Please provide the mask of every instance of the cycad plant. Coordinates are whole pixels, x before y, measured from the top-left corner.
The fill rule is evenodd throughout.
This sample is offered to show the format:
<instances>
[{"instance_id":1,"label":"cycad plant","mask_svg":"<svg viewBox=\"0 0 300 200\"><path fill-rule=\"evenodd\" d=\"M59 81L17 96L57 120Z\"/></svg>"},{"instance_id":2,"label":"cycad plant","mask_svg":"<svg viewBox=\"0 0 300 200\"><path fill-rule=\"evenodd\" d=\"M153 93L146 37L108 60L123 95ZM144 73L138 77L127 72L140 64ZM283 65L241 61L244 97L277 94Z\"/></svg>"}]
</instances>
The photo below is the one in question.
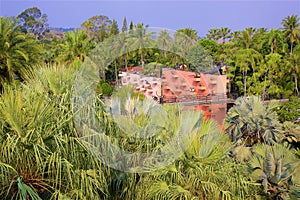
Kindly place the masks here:
<instances>
[{"instance_id":1,"label":"cycad plant","mask_svg":"<svg viewBox=\"0 0 300 200\"><path fill-rule=\"evenodd\" d=\"M295 156L295 152L288 149L286 145L276 144L273 146L266 145L264 144L260 144L253 147L253 155L249 162L253 179L261 183L263 190L264 194L270 199L296 199L300 198L300 160Z\"/></svg>"},{"instance_id":2,"label":"cycad plant","mask_svg":"<svg viewBox=\"0 0 300 200\"><path fill-rule=\"evenodd\" d=\"M265 105L259 96L250 96L248 97L242 97L238 98L235 102L235 106L231 108L227 114L225 121L226 132L232 136L233 141L250 146L258 143L273 144L279 142L283 139L283 135L281 131L281 126L278 120L275 110L278 106L278 104L276 101L272 101Z\"/></svg>"}]
</instances>

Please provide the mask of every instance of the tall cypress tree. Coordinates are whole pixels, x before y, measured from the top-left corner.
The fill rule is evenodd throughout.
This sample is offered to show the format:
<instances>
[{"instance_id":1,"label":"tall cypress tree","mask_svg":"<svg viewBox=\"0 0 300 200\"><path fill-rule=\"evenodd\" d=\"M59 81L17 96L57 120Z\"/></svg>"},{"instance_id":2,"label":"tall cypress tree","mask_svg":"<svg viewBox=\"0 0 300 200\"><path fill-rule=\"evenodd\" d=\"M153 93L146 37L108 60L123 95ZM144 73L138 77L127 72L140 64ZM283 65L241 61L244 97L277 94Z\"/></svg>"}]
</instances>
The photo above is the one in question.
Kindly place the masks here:
<instances>
[{"instance_id":1,"label":"tall cypress tree","mask_svg":"<svg viewBox=\"0 0 300 200\"><path fill-rule=\"evenodd\" d=\"M122 32L126 32L127 30L127 21L125 16L124 18L122 28Z\"/></svg>"},{"instance_id":2,"label":"tall cypress tree","mask_svg":"<svg viewBox=\"0 0 300 200\"><path fill-rule=\"evenodd\" d=\"M113 20L112 23L110 33L110 35L115 35L119 34L119 29L117 23L117 21Z\"/></svg>"},{"instance_id":3,"label":"tall cypress tree","mask_svg":"<svg viewBox=\"0 0 300 200\"><path fill-rule=\"evenodd\" d=\"M105 29L105 25L106 24L102 23L99 34L100 37L99 40L101 42L105 39L106 35Z\"/></svg>"},{"instance_id":4,"label":"tall cypress tree","mask_svg":"<svg viewBox=\"0 0 300 200\"><path fill-rule=\"evenodd\" d=\"M133 30L133 24L131 20L129 27L129 30Z\"/></svg>"}]
</instances>

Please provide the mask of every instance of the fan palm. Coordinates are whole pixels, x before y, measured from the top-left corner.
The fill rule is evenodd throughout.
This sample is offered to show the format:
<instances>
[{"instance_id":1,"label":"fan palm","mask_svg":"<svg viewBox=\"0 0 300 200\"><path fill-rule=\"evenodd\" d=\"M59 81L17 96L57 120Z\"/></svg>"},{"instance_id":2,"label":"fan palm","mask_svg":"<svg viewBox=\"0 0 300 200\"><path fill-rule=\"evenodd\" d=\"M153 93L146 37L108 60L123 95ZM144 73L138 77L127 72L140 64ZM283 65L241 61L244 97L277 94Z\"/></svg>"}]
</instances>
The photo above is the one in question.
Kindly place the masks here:
<instances>
[{"instance_id":1,"label":"fan palm","mask_svg":"<svg viewBox=\"0 0 300 200\"><path fill-rule=\"evenodd\" d=\"M122 89L120 93L115 93L118 100L123 103L110 109L115 120L120 128L111 130L110 134L112 141L117 142L119 146L131 152L149 152L158 151L166 145L178 134L178 130L186 130L179 125L188 121L192 118L196 119L196 126L192 123L186 123L186 128L193 131L190 133L183 131L186 135L181 141L185 141L188 145L183 154L173 162L162 168L156 167L156 169L147 173L140 173L130 174L122 172L114 171L109 183L115 194L114 198L127 199L231 199L229 198L240 199L250 198L256 193L257 189L248 178L247 174L242 172L246 166L241 164L237 165L231 160L226 157L231 147L228 137L222 133L215 122L204 120L202 113L198 113L190 112L190 115L186 115L182 108L171 105L166 105L163 112L157 107L156 103L147 101L142 103L137 99L128 99L128 87L126 91ZM132 137L132 134L137 133L150 133L150 137L146 139L143 137ZM149 169L153 168L157 163L167 158L159 157L158 160L153 159ZM133 160L128 164L135 165L136 160ZM170 151L178 151L178 146L175 149ZM180 116L185 116L183 122ZM195 129L192 127L199 127Z\"/></svg>"},{"instance_id":2,"label":"fan palm","mask_svg":"<svg viewBox=\"0 0 300 200\"><path fill-rule=\"evenodd\" d=\"M97 110L97 116L100 123L99 129L104 135L91 130L87 131L83 130L84 135L83 139L91 145L90 147L101 160L117 170L111 170L108 178L108 182L111 198L118 199L211 199L220 198L224 199L231 198L242 199L249 198L256 193L255 187L243 171L243 165L236 165L227 156L231 146L227 135L225 135L217 128L217 124L211 121L205 121L202 113L190 111L184 111L182 107L175 105L167 105L163 107L155 102L150 100L141 101L137 98L130 97L130 88L123 88L113 96L105 113L102 109ZM78 117L79 128L86 124L85 118ZM90 127L94 129L98 124L93 122L88 122ZM119 149L109 146L108 142L115 144ZM182 138L175 143L171 143L177 137ZM166 154L162 153L165 146L168 146ZM177 151L182 152L179 157ZM160 156L154 157L157 152ZM131 174L125 172L136 172ZM177 145L177 142L184 145ZM153 156L148 157L149 153ZM82 103L77 102L80 106ZM138 154L131 153L138 152Z\"/></svg>"},{"instance_id":3,"label":"fan palm","mask_svg":"<svg viewBox=\"0 0 300 200\"><path fill-rule=\"evenodd\" d=\"M223 135L212 121L201 121L201 127L198 133L193 135L188 139L192 141L184 156L181 157L174 163L165 168L140 177L140 181L137 185L137 191L134 197L142 199L249 199L254 198L257 189L251 181L247 180L247 174L242 172L245 167L244 165L234 163L226 158L226 155L231 146L226 135Z\"/></svg>"},{"instance_id":4,"label":"fan palm","mask_svg":"<svg viewBox=\"0 0 300 200\"><path fill-rule=\"evenodd\" d=\"M107 186L106 181L101 163L88 152L79 139L73 125L70 98L72 84L75 80L73 72L63 69L62 73L58 72L56 68L45 68L36 74L35 78L20 87L6 87L4 92L0 98L0 139L1 143L0 150L0 169L1 173L0 178L0 199L101 199L106 198L107 191Z\"/></svg>"}]
</instances>

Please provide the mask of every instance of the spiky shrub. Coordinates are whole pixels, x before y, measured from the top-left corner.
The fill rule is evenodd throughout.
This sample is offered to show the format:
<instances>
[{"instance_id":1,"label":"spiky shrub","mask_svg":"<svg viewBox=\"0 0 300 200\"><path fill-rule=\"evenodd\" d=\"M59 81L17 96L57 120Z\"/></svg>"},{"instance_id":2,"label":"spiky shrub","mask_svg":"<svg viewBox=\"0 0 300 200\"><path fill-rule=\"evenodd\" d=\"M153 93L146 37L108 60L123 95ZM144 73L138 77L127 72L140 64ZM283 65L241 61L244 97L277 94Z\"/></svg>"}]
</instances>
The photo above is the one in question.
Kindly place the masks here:
<instances>
[{"instance_id":1,"label":"spiky shrub","mask_svg":"<svg viewBox=\"0 0 300 200\"><path fill-rule=\"evenodd\" d=\"M70 95L75 73L70 70L62 68L60 72L55 68L45 68L37 72L36 77L25 85L11 87L7 86L0 98L0 172L0 199L7 199L102 199L106 197L107 193L107 186L104 174L105 168L88 152L79 139L73 125L70 104Z\"/></svg>"}]
</instances>

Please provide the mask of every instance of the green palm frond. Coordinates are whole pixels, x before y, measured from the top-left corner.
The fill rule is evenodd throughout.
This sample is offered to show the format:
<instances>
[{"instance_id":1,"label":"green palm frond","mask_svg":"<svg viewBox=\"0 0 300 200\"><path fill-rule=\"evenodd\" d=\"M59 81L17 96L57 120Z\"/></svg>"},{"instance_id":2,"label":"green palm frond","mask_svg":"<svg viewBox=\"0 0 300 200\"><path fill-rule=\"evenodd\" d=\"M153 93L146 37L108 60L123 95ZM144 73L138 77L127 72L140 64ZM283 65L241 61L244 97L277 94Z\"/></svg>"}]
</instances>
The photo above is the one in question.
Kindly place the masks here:
<instances>
[{"instance_id":1,"label":"green palm frond","mask_svg":"<svg viewBox=\"0 0 300 200\"><path fill-rule=\"evenodd\" d=\"M0 188L0 198L25 199L29 196L31 199L54 198L62 197L73 199L101 199L106 198L107 192L107 184L104 172L107 168L102 166L100 162L89 153L78 137L73 125L70 98L72 85L75 74L69 73L59 74L55 68L45 68L35 74L35 78L28 82L27 84L13 87L7 86L0 98L0 139L1 143L0 148L2 178L4 186Z\"/></svg>"}]
</instances>

